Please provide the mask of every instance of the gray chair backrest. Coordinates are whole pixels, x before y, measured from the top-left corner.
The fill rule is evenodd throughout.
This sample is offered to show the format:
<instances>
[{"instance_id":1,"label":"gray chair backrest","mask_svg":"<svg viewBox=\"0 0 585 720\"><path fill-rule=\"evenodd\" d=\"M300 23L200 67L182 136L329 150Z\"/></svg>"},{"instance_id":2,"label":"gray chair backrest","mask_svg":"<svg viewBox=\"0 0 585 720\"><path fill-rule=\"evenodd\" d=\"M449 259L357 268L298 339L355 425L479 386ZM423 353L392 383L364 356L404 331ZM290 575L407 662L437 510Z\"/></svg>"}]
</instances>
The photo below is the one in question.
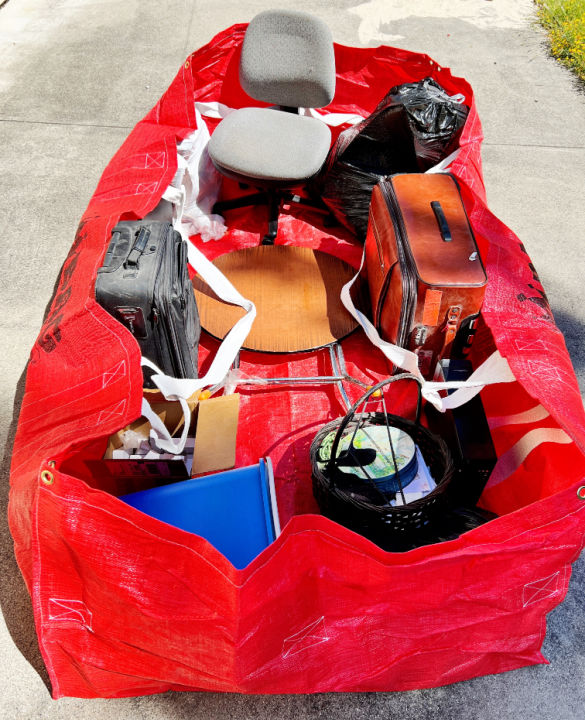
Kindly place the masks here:
<instances>
[{"instance_id":1,"label":"gray chair backrest","mask_svg":"<svg viewBox=\"0 0 585 720\"><path fill-rule=\"evenodd\" d=\"M323 21L305 12L289 10L272 10L260 13L250 22L244 38L240 66L240 83L247 94L258 100L282 106L297 107L323 107L332 101L335 90L335 63L331 31Z\"/></svg>"}]
</instances>

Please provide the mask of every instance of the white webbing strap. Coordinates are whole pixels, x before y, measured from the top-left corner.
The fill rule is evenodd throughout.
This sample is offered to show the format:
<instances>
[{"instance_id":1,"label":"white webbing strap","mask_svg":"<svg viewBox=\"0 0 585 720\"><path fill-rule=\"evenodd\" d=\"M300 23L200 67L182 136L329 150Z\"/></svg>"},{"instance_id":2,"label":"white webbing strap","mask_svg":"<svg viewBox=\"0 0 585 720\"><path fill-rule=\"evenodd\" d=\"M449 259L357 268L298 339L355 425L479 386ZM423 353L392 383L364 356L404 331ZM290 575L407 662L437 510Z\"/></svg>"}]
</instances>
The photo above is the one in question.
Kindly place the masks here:
<instances>
[{"instance_id":1,"label":"white webbing strap","mask_svg":"<svg viewBox=\"0 0 585 720\"><path fill-rule=\"evenodd\" d=\"M172 454L180 454L185 446L191 422L191 411L189 405L183 397L169 398L178 400L182 407L184 419L183 428L180 438L173 438L162 420L152 409L146 398L143 397L142 403L141 414L149 421L156 444L160 449ZM157 375L162 375L161 371L153 362L142 356L140 364L154 370Z\"/></svg>"},{"instance_id":2,"label":"white webbing strap","mask_svg":"<svg viewBox=\"0 0 585 720\"><path fill-rule=\"evenodd\" d=\"M251 328L256 315L256 309L253 302L243 297L232 284L190 241L181 224L182 209L185 195L184 187L176 188L169 186L163 195L163 199L173 203L174 213L173 224L187 243L189 264L208 285L218 297L228 303L242 307L247 313L236 322L222 342L205 376L194 379L174 378L164 374L149 360L142 358L142 363L155 371L152 379L167 400L176 400L181 403L185 420L181 438L173 439L160 419L151 409L147 400L143 398L142 413L150 422L157 439L157 445L162 449L175 454L180 453L184 448L190 423L191 413L185 400L198 390L221 383L230 369Z\"/></svg>"},{"instance_id":3,"label":"white webbing strap","mask_svg":"<svg viewBox=\"0 0 585 720\"><path fill-rule=\"evenodd\" d=\"M419 370L417 355L413 352L383 340L370 320L359 310L354 305L350 291L360 274L363 268L365 260L365 248L359 270L353 278L342 288L340 298L345 307L361 326L371 343L379 348L392 364L418 377L422 383L422 394L424 398L442 412L449 409L460 406L468 401L483 389L486 385L505 382L513 382L515 378L506 360L496 351L464 381L433 382L425 380ZM446 397L441 397L440 390L457 390Z\"/></svg>"},{"instance_id":4,"label":"white webbing strap","mask_svg":"<svg viewBox=\"0 0 585 720\"><path fill-rule=\"evenodd\" d=\"M222 384L250 330L256 315L256 309L253 303L242 296L231 283L189 240L188 233L181 222L186 198L186 191L182 181L188 164L179 152L177 159L178 167L174 182L165 191L162 198L173 205L173 224L187 243L189 263L219 298L228 303L242 307L247 312L232 328L221 344L205 376L197 379L180 379L166 375L148 359L142 357L142 364L154 370L153 381L167 400L180 401L184 415L184 423L181 438L172 438L167 428L144 397L142 403L142 415L149 420L156 443L161 450L178 455L184 448L192 414L186 401L196 390ZM197 102L195 106L198 123L202 117L223 118L233 110L219 102ZM313 110L304 110L303 114L314 116L333 126L345 123L355 123L364 119L357 115L343 113L322 115Z\"/></svg>"},{"instance_id":5,"label":"white webbing strap","mask_svg":"<svg viewBox=\"0 0 585 720\"><path fill-rule=\"evenodd\" d=\"M355 113L332 113L320 112L312 108L299 108L299 115L312 117L321 120L326 124L332 127L337 127L344 124L354 125L364 120L364 117ZM222 103L215 101L196 101L195 106L196 110L204 117L219 119L223 118L235 110ZM277 106L271 106L272 109L278 110Z\"/></svg>"},{"instance_id":6,"label":"white webbing strap","mask_svg":"<svg viewBox=\"0 0 585 720\"><path fill-rule=\"evenodd\" d=\"M247 313L238 320L223 340L207 372L204 377L195 379L185 379L175 378L162 374L153 375L153 380L167 399L189 398L196 390L221 383L229 370L249 332L256 316L256 309L253 302L243 297L223 274L192 244L188 241L188 255L189 263L220 299L228 303L242 307Z\"/></svg>"},{"instance_id":7,"label":"white webbing strap","mask_svg":"<svg viewBox=\"0 0 585 720\"><path fill-rule=\"evenodd\" d=\"M164 374L144 357L142 362L156 372L151 378L167 399L181 402L185 420L181 437L174 440L160 419L150 407L147 400L143 398L142 413L150 422L160 448L175 455L183 451L192 415L185 400L199 389L221 384L229 371L250 330L256 315L256 309L253 303L242 296L231 283L189 240L188 233L181 222L186 195L184 186L177 187L171 184L166 190L162 197L173 204L173 224L187 243L189 263L220 299L243 308L247 312L232 328L223 340L205 376L197 379L186 379L174 378ZM423 396L439 409L444 410L449 407L455 407L469 400L487 384L494 382L508 382L514 380L506 361L496 352L464 382L436 383L425 382L418 369L417 357L414 353L382 340L369 320L353 304L349 291L359 274L359 270L355 277L342 289L341 298L345 306L361 325L372 343L381 349L393 364L419 377L423 380ZM345 123L354 124L364 119L357 115L341 113L322 114L310 109L303 109L303 114L317 117L333 127ZM196 103L197 115L220 118L230 113L232 109L220 103ZM175 183L179 184L184 173L186 162L178 153L178 171ZM432 171L445 169L457 157L457 150ZM438 390L462 388L447 398L441 398Z\"/></svg>"},{"instance_id":8,"label":"white webbing strap","mask_svg":"<svg viewBox=\"0 0 585 720\"><path fill-rule=\"evenodd\" d=\"M330 127L338 127L345 124L352 125L362 122L365 118L359 114L351 113L332 113L320 112L313 108L299 108L299 115L311 117L321 120Z\"/></svg>"},{"instance_id":9,"label":"white webbing strap","mask_svg":"<svg viewBox=\"0 0 585 720\"><path fill-rule=\"evenodd\" d=\"M435 165L425 171L425 174L434 174L443 173L447 172L449 168L454 161L458 157L461 152L462 147L459 147L451 153L445 158Z\"/></svg>"}]
</instances>

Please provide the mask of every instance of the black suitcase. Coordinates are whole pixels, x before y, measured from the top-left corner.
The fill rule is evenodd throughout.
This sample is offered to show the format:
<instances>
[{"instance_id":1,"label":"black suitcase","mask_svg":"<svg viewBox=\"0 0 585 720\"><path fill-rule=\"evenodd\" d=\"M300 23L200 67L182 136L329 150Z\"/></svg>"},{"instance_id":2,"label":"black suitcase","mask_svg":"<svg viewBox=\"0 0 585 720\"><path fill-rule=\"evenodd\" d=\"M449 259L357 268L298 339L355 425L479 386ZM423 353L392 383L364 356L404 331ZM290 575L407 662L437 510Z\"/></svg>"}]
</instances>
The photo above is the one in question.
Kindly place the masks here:
<instances>
[{"instance_id":1,"label":"black suitcase","mask_svg":"<svg viewBox=\"0 0 585 720\"><path fill-rule=\"evenodd\" d=\"M114 317L126 326L138 341L143 356L155 363L165 374L182 378L196 378L200 322L192 285L187 271L187 244L169 222L124 221L116 224L102 267L98 270L95 292L97 301ZM149 370L145 375L145 387L155 387L149 377Z\"/></svg>"}]
</instances>

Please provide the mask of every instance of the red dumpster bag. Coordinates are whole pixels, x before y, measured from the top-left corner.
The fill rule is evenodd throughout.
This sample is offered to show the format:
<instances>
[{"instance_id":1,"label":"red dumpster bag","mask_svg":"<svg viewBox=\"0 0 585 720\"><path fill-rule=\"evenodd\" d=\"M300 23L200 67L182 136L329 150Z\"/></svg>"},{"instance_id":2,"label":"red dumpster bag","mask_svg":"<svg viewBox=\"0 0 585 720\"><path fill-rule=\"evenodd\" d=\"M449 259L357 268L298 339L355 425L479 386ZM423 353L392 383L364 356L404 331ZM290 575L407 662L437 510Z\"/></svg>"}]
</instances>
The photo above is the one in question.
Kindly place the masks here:
<instances>
[{"instance_id":1,"label":"red dumpster bag","mask_svg":"<svg viewBox=\"0 0 585 720\"><path fill-rule=\"evenodd\" d=\"M94 285L113 227L120 218L141 218L155 207L177 168L177 143L197 128L195 101L219 102L233 108L253 104L237 83L238 57L245 27L237 24L189 57L160 101L132 131L103 174L64 265L51 309L32 351L12 461L9 518L17 559L30 593L41 651L49 673L54 697L122 697L176 690L282 693L403 690L436 686L547 661L541 653L547 613L564 599L573 563L583 547L585 527L585 415L570 359L533 266L519 239L487 209L480 160L481 129L470 86L425 56L387 47L360 49L336 46L337 91L328 111L368 115L392 86L433 76L449 93L462 93L471 109L460 139L461 152L450 168L459 180L489 278L475 353L498 351L508 360L517 382L484 388L482 395L499 460L479 503L499 517L457 539L392 554L319 514L311 490L309 444L321 426L344 413L338 397L330 387L305 390L242 391L236 465L252 464L267 453L273 459L282 534L245 569L238 570L204 539L147 516L122 502L84 462L102 456L107 437L141 415L142 383L139 348L130 334L94 302ZM358 266L362 248L341 228L324 228L317 215L292 209L281 216L278 242L320 248ZM217 243L190 238L209 257L259 243L266 222L265 209L255 208L231 213L228 233ZM268 356L242 352L242 365L252 374L324 374L324 354ZM359 331L343 342L349 372L371 383L389 373L385 359ZM208 363L218 343L203 334L200 361Z\"/></svg>"}]
</instances>

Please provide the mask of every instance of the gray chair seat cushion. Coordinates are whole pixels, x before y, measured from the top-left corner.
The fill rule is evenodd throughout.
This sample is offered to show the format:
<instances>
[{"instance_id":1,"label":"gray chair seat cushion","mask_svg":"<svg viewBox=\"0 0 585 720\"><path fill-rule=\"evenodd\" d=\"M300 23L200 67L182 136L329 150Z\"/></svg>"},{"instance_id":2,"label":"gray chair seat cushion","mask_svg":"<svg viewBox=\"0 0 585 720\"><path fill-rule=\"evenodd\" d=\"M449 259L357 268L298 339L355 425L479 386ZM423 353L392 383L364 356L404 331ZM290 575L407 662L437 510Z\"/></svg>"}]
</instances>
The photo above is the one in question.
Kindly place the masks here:
<instances>
[{"instance_id":1,"label":"gray chair seat cushion","mask_svg":"<svg viewBox=\"0 0 585 720\"><path fill-rule=\"evenodd\" d=\"M222 120L211 137L208 148L211 159L220 171L226 170L237 175L253 178L286 182L303 181L317 173L325 161L330 146L331 136L329 128L320 120L277 110L264 108L244 108L231 113Z\"/></svg>"}]
</instances>

